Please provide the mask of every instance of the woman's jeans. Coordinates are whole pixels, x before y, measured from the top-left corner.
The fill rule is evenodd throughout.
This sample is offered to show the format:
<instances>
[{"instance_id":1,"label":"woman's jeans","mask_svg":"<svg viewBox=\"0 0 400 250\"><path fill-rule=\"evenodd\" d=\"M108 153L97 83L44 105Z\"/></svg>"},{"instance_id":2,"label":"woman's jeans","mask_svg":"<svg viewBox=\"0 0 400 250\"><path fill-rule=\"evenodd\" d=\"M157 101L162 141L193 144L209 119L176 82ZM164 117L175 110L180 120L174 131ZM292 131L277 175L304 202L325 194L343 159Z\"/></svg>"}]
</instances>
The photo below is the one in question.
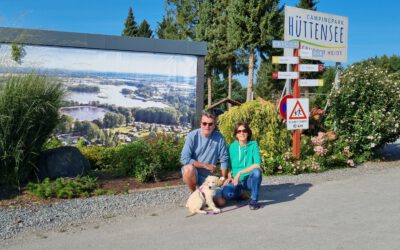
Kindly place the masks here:
<instances>
[{"instance_id":1,"label":"woman's jeans","mask_svg":"<svg viewBox=\"0 0 400 250\"><path fill-rule=\"evenodd\" d=\"M260 168L254 168L250 173L244 180L240 181L236 187L231 183L228 184L223 187L222 192L222 196L226 199L228 200L233 199L237 199L241 198L241 192L244 188L244 190L249 190L251 193L251 199L257 201L258 201L259 192L262 179L262 175L261 170Z\"/></svg>"}]
</instances>

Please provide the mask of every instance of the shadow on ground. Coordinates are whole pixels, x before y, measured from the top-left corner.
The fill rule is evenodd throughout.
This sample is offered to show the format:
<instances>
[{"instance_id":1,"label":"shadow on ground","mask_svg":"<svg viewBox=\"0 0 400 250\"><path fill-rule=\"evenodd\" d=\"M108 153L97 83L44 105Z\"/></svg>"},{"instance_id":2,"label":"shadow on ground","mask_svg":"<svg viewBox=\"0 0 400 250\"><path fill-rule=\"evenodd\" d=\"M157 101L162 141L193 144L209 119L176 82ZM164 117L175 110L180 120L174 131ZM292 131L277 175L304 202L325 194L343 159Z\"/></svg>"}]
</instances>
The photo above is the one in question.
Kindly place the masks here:
<instances>
[{"instance_id":1,"label":"shadow on ground","mask_svg":"<svg viewBox=\"0 0 400 250\"><path fill-rule=\"evenodd\" d=\"M386 161L395 161L400 160L400 144L398 143L392 143L394 144L389 144L385 145L381 152L378 154Z\"/></svg>"},{"instance_id":2,"label":"shadow on ground","mask_svg":"<svg viewBox=\"0 0 400 250\"><path fill-rule=\"evenodd\" d=\"M291 183L283 183L285 184L271 185L265 185L261 186L259 198L260 205L264 206L279 203L291 201L302 195L309 190L312 184L308 183L297 184Z\"/></svg>"},{"instance_id":3,"label":"shadow on ground","mask_svg":"<svg viewBox=\"0 0 400 250\"><path fill-rule=\"evenodd\" d=\"M260 189L259 198L259 204L263 207L269 205L285 202L292 201L303 194L308 191L312 184L308 183L297 184L291 183L283 183L285 184L271 185L262 185ZM225 213L226 212L239 208L248 204L248 201L239 201L241 202L233 201L229 201L227 206L237 205L232 208L225 209Z\"/></svg>"}]
</instances>

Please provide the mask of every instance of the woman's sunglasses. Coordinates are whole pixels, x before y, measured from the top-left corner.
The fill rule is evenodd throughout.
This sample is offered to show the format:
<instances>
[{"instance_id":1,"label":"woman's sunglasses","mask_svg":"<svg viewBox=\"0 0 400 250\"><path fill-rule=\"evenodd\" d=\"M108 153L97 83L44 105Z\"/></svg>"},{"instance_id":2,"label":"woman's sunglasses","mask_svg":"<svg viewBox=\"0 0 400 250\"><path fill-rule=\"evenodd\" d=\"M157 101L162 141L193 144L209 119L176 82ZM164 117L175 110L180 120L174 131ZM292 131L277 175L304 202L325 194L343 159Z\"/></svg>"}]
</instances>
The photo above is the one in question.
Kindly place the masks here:
<instances>
[{"instance_id":1,"label":"woman's sunglasses","mask_svg":"<svg viewBox=\"0 0 400 250\"><path fill-rule=\"evenodd\" d=\"M237 130L236 132L237 134L242 133L247 133L249 132L245 129L241 130Z\"/></svg>"}]
</instances>

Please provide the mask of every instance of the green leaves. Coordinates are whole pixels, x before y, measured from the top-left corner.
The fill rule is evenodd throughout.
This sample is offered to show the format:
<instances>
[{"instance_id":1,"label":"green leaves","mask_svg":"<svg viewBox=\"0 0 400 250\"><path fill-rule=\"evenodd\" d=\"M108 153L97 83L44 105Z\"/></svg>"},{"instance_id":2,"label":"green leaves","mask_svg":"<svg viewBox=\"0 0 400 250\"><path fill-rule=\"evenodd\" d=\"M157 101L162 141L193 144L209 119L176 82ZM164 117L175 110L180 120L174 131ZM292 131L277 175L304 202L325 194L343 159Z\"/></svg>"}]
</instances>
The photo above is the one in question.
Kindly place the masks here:
<instances>
[{"instance_id":1,"label":"green leaves","mask_svg":"<svg viewBox=\"0 0 400 250\"><path fill-rule=\"evenodd\" d=\"M34 170L36 159L44 144L59 121L59 109L66 92L64 87L54 79L48 78L41 76L32 74L23 76L13 76L9 78L0 95L0 182L6 184L17 185L21 182L25 181L30 173Z\"/></svg>"},{"instance_id":2,"label":"green leaves","mask_svg":"<svg viewBox=\"0 0 400 250\"><path fill-rule=\"evenodd\" d=\"M240 121L243 121L248 123L253 133L253 139L259 143L261 155L264 163L284 153L290 145L291 137L291 133L287 129L273 103L268 101L257 100L255 101L247 102L238 107L234 107L220 116L219 117L219 129L229 144L235 139L233 133L235 124Z\"/></svg>"},{"instance_id":3,"label":"green leaves","mask_svg":"<svg viewBox=\"0 0 400 250\"><path fill-rule=\"evenodd\" d=\"M339 135L351 141L351 149L361 158L367 158L371 155L372 151L377 149L387 143L395 141L400 136L400 81L395 76L395 74L389 74L385 68L376 65L371 59L360 63L354 64L344 71L341 77L341 89L333 94L332 103L329 111L330 120L334 120L334 126Z\"/></svg>"}]
</instances>

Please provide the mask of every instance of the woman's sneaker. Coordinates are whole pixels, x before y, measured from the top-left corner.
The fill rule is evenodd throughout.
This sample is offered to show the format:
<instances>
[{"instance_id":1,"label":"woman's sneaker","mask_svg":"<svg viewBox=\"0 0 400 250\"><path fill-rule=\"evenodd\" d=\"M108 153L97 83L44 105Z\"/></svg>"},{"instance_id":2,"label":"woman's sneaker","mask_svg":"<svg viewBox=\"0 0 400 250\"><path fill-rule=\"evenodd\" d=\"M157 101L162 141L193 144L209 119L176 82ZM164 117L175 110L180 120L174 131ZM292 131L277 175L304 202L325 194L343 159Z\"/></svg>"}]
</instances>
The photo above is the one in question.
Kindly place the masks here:
<instances>
[{"instance_id":1,"label":"woman's sneaker","mask_svg":"<svg viewBox=\"0 0 400 250\"><path fill-rule=\"evenodd\" d=\"M259 203L255 200L251 200L249 203L249 206L250 210L256 210L260 208L261 207Z\"/></svg>"}]
</instances>

